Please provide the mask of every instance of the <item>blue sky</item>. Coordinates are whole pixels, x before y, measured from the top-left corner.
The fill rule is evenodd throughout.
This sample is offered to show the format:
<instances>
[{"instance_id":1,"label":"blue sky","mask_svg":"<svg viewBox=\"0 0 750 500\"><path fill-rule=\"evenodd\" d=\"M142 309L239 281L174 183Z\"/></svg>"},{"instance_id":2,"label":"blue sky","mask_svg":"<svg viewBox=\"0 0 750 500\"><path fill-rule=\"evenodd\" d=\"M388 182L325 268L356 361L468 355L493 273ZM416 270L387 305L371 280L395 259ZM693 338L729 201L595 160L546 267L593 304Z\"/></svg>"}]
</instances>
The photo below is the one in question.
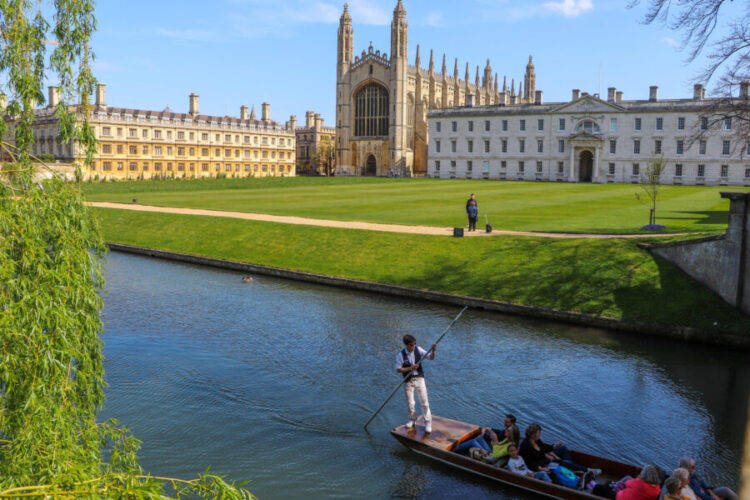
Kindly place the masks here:
<instances>
[{"instance_id":1,"label":"blue sky","mask_svg":"<svg viewBox=\"0 0 750 500\"><path fill-rule=\"evenodd\" d=\"M321 113L328 124L334 122L335 90L336 33L344 2L325 0L101 0L97 5L98 30L94 37L95 73L100 82L107 84L107 105L160 110L169 105L173 111L187 112L189 93L199 93L201 113L237 116L241 105L254 106L259 115L261 101L271 103L271 118L284 123L293 113L303 122L306 109ZM624 99L648 99L648 85L658 85L660 97L691 97L693 80L701 66L700 61L685 65L685 53L680 51L680 35L660 26L640 24L646 6L626 9L627 0L404 0L409 26L409 63L414 64L416 44L420 44L423 66L427 67L430 49L435 49L435 64L439 71L443 53L447 53L449 74L458 56L461 78L468 60L473 80L477 64L483 69L487 58L500 77L521 79L529 54L534 56L538 88L544 91L545 102L569 100L572 88L598 93L601 68L601 92L613 85L624 92ZM390 52L390 23L396 0L350 0L349 7L353 20L356 54L367 48L370 42L381 52ZM740 7L729 5L724 20Z\"/></svg>"}]
</instances>

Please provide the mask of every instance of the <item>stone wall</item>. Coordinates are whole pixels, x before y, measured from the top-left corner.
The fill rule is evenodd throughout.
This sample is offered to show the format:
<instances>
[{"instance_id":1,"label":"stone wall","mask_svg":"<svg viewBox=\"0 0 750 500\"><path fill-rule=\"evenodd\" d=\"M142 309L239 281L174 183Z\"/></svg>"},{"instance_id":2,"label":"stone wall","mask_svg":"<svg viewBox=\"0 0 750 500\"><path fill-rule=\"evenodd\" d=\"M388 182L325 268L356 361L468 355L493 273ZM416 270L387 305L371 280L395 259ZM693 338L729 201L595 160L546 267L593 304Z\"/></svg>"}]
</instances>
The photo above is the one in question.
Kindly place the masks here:
<instances>
[{"instance_id":1,"label":"stone wall","mask_svg":"<svg viewBox=\"0 0 750 500\"><path fill-rule=\"evenodd\" d=\"M729 223L727 231L723 236L660 244L645 245L652 253L669 261L689 275L715 292L727 302L745 313L750 315L750 270L747 265L750 254L750 221L747 213L750 208L750 193L721 193L721 197L730 199Z\"/></svg>"}]
</instances>

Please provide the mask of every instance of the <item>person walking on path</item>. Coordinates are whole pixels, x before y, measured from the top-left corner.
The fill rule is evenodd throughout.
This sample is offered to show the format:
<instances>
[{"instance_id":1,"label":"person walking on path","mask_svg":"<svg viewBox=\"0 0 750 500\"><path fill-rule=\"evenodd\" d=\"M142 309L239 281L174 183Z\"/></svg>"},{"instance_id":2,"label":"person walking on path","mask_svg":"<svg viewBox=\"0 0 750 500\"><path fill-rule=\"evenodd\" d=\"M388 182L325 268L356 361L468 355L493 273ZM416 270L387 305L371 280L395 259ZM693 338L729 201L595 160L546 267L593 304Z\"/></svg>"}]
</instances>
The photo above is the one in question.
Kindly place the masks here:
<instances>
[{"instance_id":1,"label":"person walking on path","mask_svg":"<svg viewBox=\"0 0 750 500\"><path fill-rule=\"evenodd\" d=\"M432 429L431 423L432 419L425 382L422 362L427 353L422 347L416 345L416 339L408 334L403 337L404 348L397 354L396 370L408 379L404 385L408 411L409 420L406 425L407 430L415 427L417 417L415 407L414 393L416 392L419 399L423 417L425 422L425 433L430 433ZM433 344L429 359L434 361L437 344Z\"/></svg>"},{"instance_id":2,"label":"person walking on path","mask_svg":"<svg viewBox=\"0 0 750 500\"><path fill-rule=\"evenodd\" d=\"M470 196L466 203L466 209L468 217L468 224L469 226L468 231L476 231L476 224L478 216L478 205L473 192Z\"/></svg>"}]
</instances>

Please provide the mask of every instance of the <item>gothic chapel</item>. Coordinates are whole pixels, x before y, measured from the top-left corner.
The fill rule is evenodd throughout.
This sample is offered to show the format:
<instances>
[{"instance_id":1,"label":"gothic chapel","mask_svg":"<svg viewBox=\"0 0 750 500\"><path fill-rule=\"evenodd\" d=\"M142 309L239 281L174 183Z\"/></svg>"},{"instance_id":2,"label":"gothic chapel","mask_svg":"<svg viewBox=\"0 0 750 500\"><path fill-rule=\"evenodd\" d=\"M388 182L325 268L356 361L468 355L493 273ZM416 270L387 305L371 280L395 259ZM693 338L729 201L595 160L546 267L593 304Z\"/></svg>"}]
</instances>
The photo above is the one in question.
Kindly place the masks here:
<instances>
[{"instance_id":1,"label":"gothic chapel","mask_svg":"<svg viewBox=\"0 0 750 500\"><path fill-rule=\"evenodd\" d=\"M345 4L338 31L337 55L336 118L336 137L337 167L342 174L381 176L395 175L406 176L424 176L427 172L427 151L428 141L427 112L432 109L467 105L467 100L474 105L509 105L533 102L535 95L535 79L534 68L530 56L523 81L519 83L517 92L513 79L509 88L505 77L500 90L497 74L493 74L489 58L480 79L480 67L476 67L475 82L470 84L469 64L467 62L463 80L459 79L458 58L454 64L453 75L449 77L444 54L440 73L436 73L432 50L427 71L422 68L418 44L414 66L408 65L408 26L403 2L399 0L393 12L390 55L373 49L372 45L354 58L352 19Z\"/></svg>"}]
</instances>

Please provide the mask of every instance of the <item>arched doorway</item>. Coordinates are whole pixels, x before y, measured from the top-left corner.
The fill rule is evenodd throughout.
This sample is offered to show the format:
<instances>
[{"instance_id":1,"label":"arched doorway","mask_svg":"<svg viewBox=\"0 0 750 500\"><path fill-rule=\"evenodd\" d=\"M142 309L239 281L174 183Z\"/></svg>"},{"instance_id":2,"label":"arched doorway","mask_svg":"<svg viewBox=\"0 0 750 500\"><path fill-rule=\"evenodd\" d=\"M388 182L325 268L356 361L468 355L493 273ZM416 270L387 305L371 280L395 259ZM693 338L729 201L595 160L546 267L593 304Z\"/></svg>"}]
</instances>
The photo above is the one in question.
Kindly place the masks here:
<instances>
[{"instance_id":1,"label":"arched doorway","mask_svg":"<svg viewBox=\"0 0 750 500\"><path fill-rule=\"evenodd\" d=\"M377 173L377 168L375 156L371 154L367 158L365 170L365 175L370 176L375 176Z\"/></svg>"},{"instance_id":2,"label":"arched doorway","mask_svg":"<svg viewBox=\"0 0 750 500\"><path fill-rule=\"evenodd\" d=\"M591 182L593 174L593 154L589 150L585 150L581 152L579 162L579 182Z\"/></svg>"}]
</instances>

